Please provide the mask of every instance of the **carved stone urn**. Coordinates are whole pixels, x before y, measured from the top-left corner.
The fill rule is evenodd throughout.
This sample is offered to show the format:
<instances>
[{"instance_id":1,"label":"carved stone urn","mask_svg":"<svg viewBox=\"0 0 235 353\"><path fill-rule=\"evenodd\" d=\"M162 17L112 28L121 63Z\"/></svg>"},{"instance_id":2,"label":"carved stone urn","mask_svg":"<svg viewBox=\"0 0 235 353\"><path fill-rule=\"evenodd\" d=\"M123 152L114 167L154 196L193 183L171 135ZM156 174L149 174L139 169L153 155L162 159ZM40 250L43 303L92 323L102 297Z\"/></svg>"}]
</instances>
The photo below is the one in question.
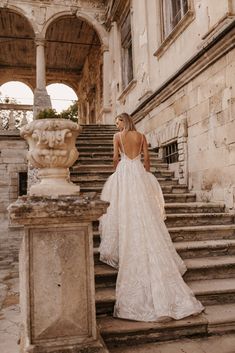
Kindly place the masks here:
<instances>
[{"instance_id":1,"label":"carved stone urn","mask_svg":"<svg viewBox=\"0 0 235 353\"><path fill-rule=\"evenodd\" d=\"M23 138L27 141L29 146L28 159L32 166L39 169L38 176L41 181L39 183L32 185L29 191L29 195L34 196L48 196L71 195L78 194L80 189L78 185L73 184L70 180L70 176L69 169L77 159L79 155L75 145L76 138L80 131L79 125L67 119L41 119L39 120L35 120L21 128L20 133Z\"/></svg>"}]
</instances>

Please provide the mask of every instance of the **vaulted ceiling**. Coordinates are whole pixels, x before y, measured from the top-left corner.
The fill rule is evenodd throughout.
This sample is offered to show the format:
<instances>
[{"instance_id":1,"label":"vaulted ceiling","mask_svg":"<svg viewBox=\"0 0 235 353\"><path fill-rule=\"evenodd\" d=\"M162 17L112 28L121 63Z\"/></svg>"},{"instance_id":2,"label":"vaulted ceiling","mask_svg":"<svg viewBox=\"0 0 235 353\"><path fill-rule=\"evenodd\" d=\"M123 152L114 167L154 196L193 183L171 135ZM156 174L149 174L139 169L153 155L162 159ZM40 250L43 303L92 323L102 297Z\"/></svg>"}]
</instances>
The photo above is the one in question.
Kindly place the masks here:
<instances>
[{"instance_id":1,"label":"vaulted ceiling","mask_svg":"<svg viewBox=\"0 0 235 353\"><path fill-rule=\"evenodd\" d=\"M57 78L61 82L61 77L65 80L71 76L74 80L78 80L84 65L86 58L92 48L97 48L101 45L99 39L94 29L87 23L73 16L56 19L49 27L46 34L46 50L47 82L51 81L56 82ZM10 76L12 72L14 80L17 73L22 72L22 74L32 78L35 83L36 49L34 32L26 18L18 14L7 9L0 9L0 73L8 71Z\"/></svg>"}]
</instances>

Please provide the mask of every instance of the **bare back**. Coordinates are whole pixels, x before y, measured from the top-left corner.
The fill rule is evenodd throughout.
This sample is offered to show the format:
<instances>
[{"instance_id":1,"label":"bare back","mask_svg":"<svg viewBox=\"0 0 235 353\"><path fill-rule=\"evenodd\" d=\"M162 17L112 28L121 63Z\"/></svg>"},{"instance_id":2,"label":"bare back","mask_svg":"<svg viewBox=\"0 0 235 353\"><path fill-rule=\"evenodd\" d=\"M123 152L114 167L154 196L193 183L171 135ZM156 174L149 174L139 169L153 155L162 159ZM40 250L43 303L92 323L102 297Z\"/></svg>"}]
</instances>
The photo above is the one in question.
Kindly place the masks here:
<instances>
[{"instance_id":1,"label":"bare back","mask_svg":"<svg viewBox=\"0 0 235 353\"><path fill-rule=\"evenodd\" d=\"M130 131L126 132L121 132L119 136L120 136L120 150L125 153L126 156L131 159L135 159L141 153L143 144L143 135L140 133L136 131Z\"/></svg>"},{"instance_id":2,"label":"bare back","mask_svg":"<svg viewBox=\"0 0 235 353\"><path fill-rule=\"evenodd\" d=\"M116 169L117 165L119 162L119 151L123 152L128 158L133 160L136 158L143 152L144 160L144 166L147 171L151 170L150 169L150 165L147 141L145 135L142 134L136 131L127 131L129 132L123 131L125 132L121 132L114 135L114 151L113 158L114 168Z\"/></svg>"}]
</instances>

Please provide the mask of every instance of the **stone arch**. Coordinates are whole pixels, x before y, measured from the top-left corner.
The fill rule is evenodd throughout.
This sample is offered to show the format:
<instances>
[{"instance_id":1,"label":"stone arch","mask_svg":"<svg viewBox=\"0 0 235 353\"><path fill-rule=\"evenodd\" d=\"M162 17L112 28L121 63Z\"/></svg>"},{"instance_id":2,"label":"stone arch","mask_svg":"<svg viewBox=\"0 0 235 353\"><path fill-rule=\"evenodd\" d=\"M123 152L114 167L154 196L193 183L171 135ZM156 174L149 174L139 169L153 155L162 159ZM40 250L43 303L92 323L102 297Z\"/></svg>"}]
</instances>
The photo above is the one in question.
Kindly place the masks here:
<instances>
[{"instance_id":1,"label":"stone arch","mask_svg":"<svg viewBox=\"0 0 235 353\"><path fill-rule=\"evenodd\" d=\"M59 79L48 79L47 82L47 86L53 84L62 84L66 85L72 89L73 89L76 94L77 94L77 86L75 86L75 84L68 79L64 78L60 78L62 79L57 80Z\"/></svg>"},{"instance_id":2,"label":"stone arch","mask_svg":"<svg viewBox=\"0 0 235 353\"><path fill-rule=\"evenodd\" d=\"M86 22L91 25L96 32L99 38L102 47L106 50L108 50L108 33L104 27L95 19L89 15L78 11L77 11L75 15L73 12L69 11L62 11L57 13L50 17L44 25L44 26L41 32L41 38L46 38L46 36L47 30L52 23L60 18L66 17L75 16L79 19Z\"/></svg>"},{"instance_id":3,"label":"stone arch","mask_svg":"<svg viewBox=\"0 0 235 353\"><path fill-rule=\"evenodd\" d=\"M35 36L38 30L36 24L29 19L27 13L21 8L14 5L8 4L6 5L8 6L0 6L0 10L3 9L10 10L8 11L13 12L23 17L27 22L31 28Z\"/></svg>"},{"instance_id":4,"label":"stone arch","mask_svg":"<svg viewBox=\"0 0 235 353\"><path fill-rule=\"evenodd\" d=\"M23 77L18 78L16 74L16 76L12 75L14 76L11 76L11 79L7 78L0 78L0 86L1 86L9 82L15 81L20 82L28 86L32 91L33 92L35 88L33 84L32 86L32 82L30 82L30 80L22 78Z\"/></svg>"}]
</instances>

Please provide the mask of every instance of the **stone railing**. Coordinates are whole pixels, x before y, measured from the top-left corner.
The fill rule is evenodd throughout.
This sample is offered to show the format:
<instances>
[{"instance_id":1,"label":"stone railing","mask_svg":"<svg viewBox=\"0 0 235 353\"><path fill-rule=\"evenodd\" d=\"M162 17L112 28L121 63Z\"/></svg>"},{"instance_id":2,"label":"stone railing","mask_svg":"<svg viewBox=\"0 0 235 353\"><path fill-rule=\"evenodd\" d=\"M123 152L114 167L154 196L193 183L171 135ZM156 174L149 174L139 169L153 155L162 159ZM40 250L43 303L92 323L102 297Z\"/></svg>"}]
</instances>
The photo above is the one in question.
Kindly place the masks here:
<instances>
[{"instance_id":1,"label":"stone railing","mask_svg":"<svg viewBox=\"0 0 235 353\"><path fill-rule=\"evenodd\" d=\"M33 105L29 105L10 103L4 103L0 104L0 131L4 131L8 130L12 131L18 129L22 126L33 120Z\"/></svg>"}]
</instances>

